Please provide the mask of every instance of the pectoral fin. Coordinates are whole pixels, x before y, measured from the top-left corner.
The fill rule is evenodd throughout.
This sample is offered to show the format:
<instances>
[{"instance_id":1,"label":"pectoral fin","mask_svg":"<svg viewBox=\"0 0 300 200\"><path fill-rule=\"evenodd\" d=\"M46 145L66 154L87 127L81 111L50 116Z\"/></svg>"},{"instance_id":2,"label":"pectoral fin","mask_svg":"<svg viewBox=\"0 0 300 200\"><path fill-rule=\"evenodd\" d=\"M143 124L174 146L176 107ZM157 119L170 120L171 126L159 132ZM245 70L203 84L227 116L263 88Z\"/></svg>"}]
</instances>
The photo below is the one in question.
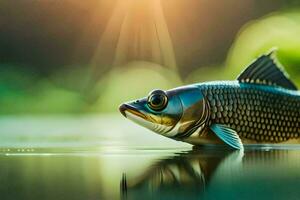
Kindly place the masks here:
<instances>
[{"instance_id":1,"label":"pectoral fin","mask_svg":"<svg viewBox=\"0 0 300 200\"><path fill-rule=\"evenodd\" d=\"M236 149L242 150L243 149L243 145L241 140L236 132L237 131L235 131L224 125L220 124L212 124L210 127L210 128L220 139L233 148Z\"/></svg>"}]
</instances>

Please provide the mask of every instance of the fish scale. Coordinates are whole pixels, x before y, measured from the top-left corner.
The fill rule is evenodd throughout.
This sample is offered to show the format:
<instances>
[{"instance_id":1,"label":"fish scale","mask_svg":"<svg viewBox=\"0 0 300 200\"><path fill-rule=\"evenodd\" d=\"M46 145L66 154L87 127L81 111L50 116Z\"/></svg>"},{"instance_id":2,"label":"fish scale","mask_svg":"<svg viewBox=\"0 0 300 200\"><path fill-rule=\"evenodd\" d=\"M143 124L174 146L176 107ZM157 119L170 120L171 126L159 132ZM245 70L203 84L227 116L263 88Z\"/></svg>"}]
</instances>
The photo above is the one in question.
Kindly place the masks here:
<instances>
[{"instance_id":1,"label":"fish scale","mask_svg":"<svg viewBox=\"0 0 300 200\"><path fill-rule=\"evenodd\" d=\"M256 141L257 142L270 142L274 143L279 142L286 141L292 138L298 138L300 134L299 124L300 122L300 98L289 93L290 92L280 88L276 89L265 86L250 84L232 84L230 82L226 83L214 84L202 86L201 90L205 94L211 109L209 124L223 124L237 131L237 133L242 139L244 138Z\"/></svg>"}]
</instances>

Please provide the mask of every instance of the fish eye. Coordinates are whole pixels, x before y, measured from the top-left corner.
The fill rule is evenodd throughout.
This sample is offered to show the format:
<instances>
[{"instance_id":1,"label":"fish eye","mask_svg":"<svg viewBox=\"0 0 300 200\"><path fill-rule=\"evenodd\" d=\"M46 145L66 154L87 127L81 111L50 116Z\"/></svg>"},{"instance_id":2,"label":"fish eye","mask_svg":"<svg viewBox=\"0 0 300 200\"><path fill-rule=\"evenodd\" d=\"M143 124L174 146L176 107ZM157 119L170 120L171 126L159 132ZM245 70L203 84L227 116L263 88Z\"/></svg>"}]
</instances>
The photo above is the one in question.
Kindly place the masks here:
<instances>
[{"instance_id":1,"label":"fish eye","mask_svg":"<svg viewBox=\"0 0 300 200\"><path fill-rule=\"evenodd\" d=\"M157 111L163 110L167 105L168 101L168 98L165 92L161 90L153 90L148 97L148 99L147 101L148 105L152 110Z\"/></svg>"}]
</instances>

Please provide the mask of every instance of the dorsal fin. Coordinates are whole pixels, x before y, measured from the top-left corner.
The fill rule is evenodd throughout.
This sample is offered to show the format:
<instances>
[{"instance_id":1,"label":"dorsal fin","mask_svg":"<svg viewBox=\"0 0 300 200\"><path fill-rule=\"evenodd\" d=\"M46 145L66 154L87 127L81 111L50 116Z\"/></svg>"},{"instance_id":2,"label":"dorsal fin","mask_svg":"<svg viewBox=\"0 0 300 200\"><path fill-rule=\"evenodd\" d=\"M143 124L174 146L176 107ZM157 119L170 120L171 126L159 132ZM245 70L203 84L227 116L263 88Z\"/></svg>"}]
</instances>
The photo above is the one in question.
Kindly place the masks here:
<instances>
[{"instance_id":1,"label":"dorsal fin","mask_svg":"<svg viewBox=\"0 0 300 200\"><path fill-rule=\"evenodd\" d=\"M297 90L297 88L294 83L290 80L289 79L287 73L281 68L277 65L273 57L274 50L269 53L270 54L263 55L258 58L252 63L239 75L237 79L241 82L252 83L261 84L274 85L282 87L288 89L293 90Z\"/></svg>"}]
</instances>

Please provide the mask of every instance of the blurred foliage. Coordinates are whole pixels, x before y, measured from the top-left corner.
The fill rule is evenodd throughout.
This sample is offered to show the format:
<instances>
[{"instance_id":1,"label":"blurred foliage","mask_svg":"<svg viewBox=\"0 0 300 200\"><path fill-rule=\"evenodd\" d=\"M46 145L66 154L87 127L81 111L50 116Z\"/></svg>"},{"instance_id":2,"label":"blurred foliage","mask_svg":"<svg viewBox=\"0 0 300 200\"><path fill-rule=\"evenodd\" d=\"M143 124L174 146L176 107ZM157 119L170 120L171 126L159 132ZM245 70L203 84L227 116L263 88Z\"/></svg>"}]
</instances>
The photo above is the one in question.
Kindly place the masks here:
<instances>
[{"instance_id":1,"label":"blurred foliage","mask_svg":"<svg viewBox=\"0 0 300 200\"><path fill-rule=\"evenodd\" d=\"M61 72L52 79L35 80L32 74L13 70L1 70L0 91L1 95L0 102L0 113L5 114L9 114L20 113L24 114L43 113L71 113L94 112L99 112L118 111L118 105L125 101L146 96L150 90L157 88L168 89L182 85L177 73L153 63L152 62L132 62L122 67L117 67L109 73L87 92L80 92L79 88L84 88L85 84L81 82L88 82L84 72L78 71L74 71L70 74L68 70L65 72ZM91 94L96 95L96 101L89 101ZM61 87L60 82L64 82L69 87L65 88ZM5 65L1 69L7 69L12 66ZM77 77L81 77L79 82ZM77 92L74 88L77 88Z\"/></svg>"},{"instance_id":2,"label":"blurred foliage","mask_svg":"<svg viewBox=\"0 0 300 200\"><path fill-rule=\"evenodd\" d=\"M201 65L196 69L191 70L191 68L179 67L178 71L151 62L141 61L132 61L127 64L113 67L110 71L103 74L101 79L90 84L92 74L90 65L73 65L65 66L48 76L41 79L39 72L34 72L27 69L31 67L14 64L1 64L0 69L0 113L4 114L65 113L108 112L117 111L119 103L146 96L151 90L156 88L167 89L191 83L215 80L232 80L254 59L260 55L267 52L274 47L278 48L277 55L278 59L286 69L293 81L300 87L300 10L288 10L280 12L276 12L256 20L251 21L243 26L232 45L225 63L223 64ZM187 75L182 79L179 72L186 70Z\"/></svg>"},{"instance_id":3,"label":"blurred foliage","mask_svg":"<svg viewBox=\"0 0 300 200\"><path fill-rule=\"evenodd\" d=\"M238 74L244 67L246 65L258 56L267 52L271 49L275 47L278 49L276 53L278 61L282 64L290 76L291 79L300 87L300 21L300 10L292 10L294 11L289 11L274 13L261 19L250 22L243 27L240 32L229 53L227 61L228 70L229 70L234 74Z\"/></svg>"},{"instance_id":4,"label":"blurred foliage","mask_svg":"<svg viewBox=\"0 0 300 200\"><path fill-rule=\"evenodd\" d=\"M200 67L199 69L192 71L189 75L185 80L186 83L196 83L208 81L221 80L228 80L232 79L232 72L227 69L229 68L222 66L209 66L207 67L203 66L205 67Z\"/></svg>"},{"instance_id":5,"label":"blurred foliage","mask_svg":"<svg viewBox=\"0 0 300 200\"><path fill-rule=\"evenodd\" d=\"M104 79L100 81L94 89L96 91L92 93L97 93L97 91L101 91L100 96L96 103L91 107L90 107L89 111L117 111L119 105L125 101L140 98L148 95L149 92L155 88L165 89L169 89L175 87L180 86L182 83L176 72L170 70L153 63L140 61L138 62L132 62L123 67L116 68L110 72L108 76Z\"/></svg>"},{"instance_id":6,"label":"blurred foliage","mask_svg":"<svg viewBox=\"0 0 300 200\"><path fill-rule=\"evenodd\" d=\"M254 20L244 25L238 34L229 52L226 63L222 66L217 66L201 67L191 73L186 80L188 83L216 80L235 79L241 71L243 71L245 67L260 55L267 53L271 50L275 49L277 60L286 70L290 76L290 77L300 88L300 36L300 10L291 10L293 11L276 12L257 20Z\"/></svg>"},{"instance_id":7,"label":"blurred foliage","mask_svg":"<svg viewBox=\"0 0 300 200\"><path fill-rule=\"evenodd\" d=\"M51 81L47 80L40 80L35 78L35 74L29 73L25 70L22 71L18 70L14 70L14 65L1 65L0 90L1 95L0 102L0 113L10 114L19 113L29 114L30 113L40 113L75 112L79 112L82 108L83 102L79 94L73 91L67 90L60 87L55 86Z\"/></svg>"}]
</instances>

